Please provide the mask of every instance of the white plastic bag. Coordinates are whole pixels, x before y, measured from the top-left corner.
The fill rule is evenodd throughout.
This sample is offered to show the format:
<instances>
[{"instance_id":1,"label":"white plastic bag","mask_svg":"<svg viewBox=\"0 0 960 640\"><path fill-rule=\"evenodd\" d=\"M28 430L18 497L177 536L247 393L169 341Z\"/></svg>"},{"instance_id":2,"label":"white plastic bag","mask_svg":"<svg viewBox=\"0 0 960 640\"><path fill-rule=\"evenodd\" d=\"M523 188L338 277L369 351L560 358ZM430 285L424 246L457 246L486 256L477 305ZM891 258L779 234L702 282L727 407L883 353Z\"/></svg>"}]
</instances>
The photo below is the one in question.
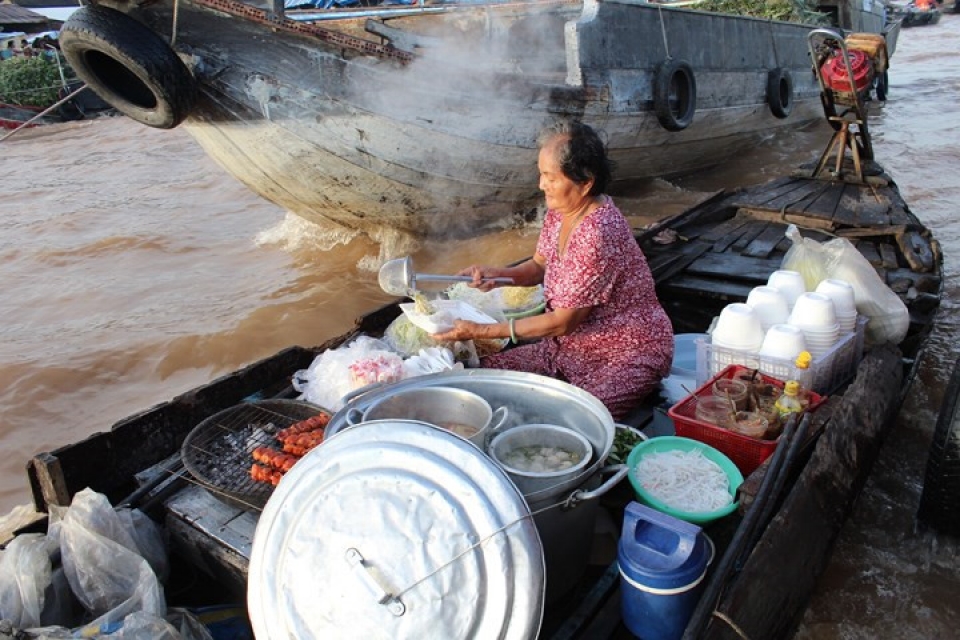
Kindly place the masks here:
<instances>
[{"instance_id":1,"label":"white plastic bag","mask_svg":"<svg viewBox=\"0 0 960 640\"><path fill-rule=\"evenodd\" d=\"M45 603L44 598L46 589L52 584L52 568L49 551L50 543L44 534L23 534L14 538L4 551L0 552L0 618L8 620L17 628L39 627L43 622L41 616Z\"/></svg>"},{"instance_id":2,"label":"white plastic bag","mask_svg":"<svg viewBox=\"0 0 960 640\"><path fill-rule=\"evenodd\" d=\"M814 291L819 283L827 277L826 261L821 244L815 240L803 237L796 225L790 224L785 233L786 237L793 243L786 253L781 264L781 269L799 272L803 277L805 286L807 291Z\"/></svg>"},{"instance_id":3,"label":"white plastic bag","mask_svg":"<svg viewBox=\"0 0 960 640\"><path fill-rule=\"evenodd\" d=\"M909 328L909 310L899 296L890 289L863 255L845 238L836 238L826 243L824 247L827 258L827 269L830 278L844 280L853 286L857 312L869 318L866 330L866 340L868 344L877 344L888 343L899 344L905 337Z\"/></svg>"},{"instance_id":4,"label":"white plastic bag","mask_svg":"<svg viewBox=\"0 0 960 640\"><path fill-rule=\"evenodd\" d=\"M909 311L901 299L889 288L866 258L845 238L834 238L823 244L809 238L803 238L796 226L791 224L785 233L794 243L784 257L782 268L798 271L803 274L807 290L812 292L822 280L828 278L846 281L854 288L857 312L870 319L866 329L866 340L868 344L892 343L897 344L903 340L909 328Z\"/></svg>"},{"instance_id":5,"label":"white plastic bag","mask_svg":"<svg viewBox=\"0 0 960 640\"><path fill-rule=\"evenodd\" d=\"M300 399L319 405L333 411L337 411L343 407L343 397L355 389L373 382L391 382L402 378L402 358L384 342L368 336L360 336L348 345L335 349L330 349L317 356L307 370L299 370L294 374L292 384L295 390L301 393ZM395 378L384 377L378 380L357 379L355 371L351 371L351 366L364 361L371 363L379 363L376 369L383 372L395 371Z\"/></svg>"},{"instance_id":6,"label":"white plastic bag","mask_svg":"<svg viewBox=\"0 0 960 640\"><path fill-rule=\"evenodd\" d=\"M62 512L62 518L51 525L50 537L59 540L63 567L74 594L80 602L96 619L90 626L100 627L118 623L131 613L138 611L161 617L166 613L165 601L157 576L139 549L135 538L125 521L112 507L106 497L89 489L85 489L75 495L70 507ZM146 533L145 528L137 536L160 536L158 528L153 534Z\"/></svg>"}]
</instances>

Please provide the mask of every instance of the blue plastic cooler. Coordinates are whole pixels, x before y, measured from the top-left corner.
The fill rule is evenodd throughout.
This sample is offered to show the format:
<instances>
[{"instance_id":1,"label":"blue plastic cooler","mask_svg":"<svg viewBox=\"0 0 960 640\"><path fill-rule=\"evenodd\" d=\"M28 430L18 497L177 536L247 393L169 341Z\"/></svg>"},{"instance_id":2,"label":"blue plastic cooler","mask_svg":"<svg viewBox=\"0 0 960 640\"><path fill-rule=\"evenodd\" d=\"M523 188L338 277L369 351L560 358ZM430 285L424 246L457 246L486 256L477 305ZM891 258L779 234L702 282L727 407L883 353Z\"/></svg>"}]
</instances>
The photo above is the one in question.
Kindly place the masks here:
<instances>
[{"instance_id":1,"label":"blue plastic cooler","mask_svg":"<svg viewBox=\"0 0 960 640\"><path fill-rule=\"evenodd\" d=\"M621 612L624 623L631 632L643 640L675 640L681 637L703 590L705 574L714 554L714 544L699 527L632 501L626 508L618 553L618 558L621 580Z\"/></svg>"}]
</instances>

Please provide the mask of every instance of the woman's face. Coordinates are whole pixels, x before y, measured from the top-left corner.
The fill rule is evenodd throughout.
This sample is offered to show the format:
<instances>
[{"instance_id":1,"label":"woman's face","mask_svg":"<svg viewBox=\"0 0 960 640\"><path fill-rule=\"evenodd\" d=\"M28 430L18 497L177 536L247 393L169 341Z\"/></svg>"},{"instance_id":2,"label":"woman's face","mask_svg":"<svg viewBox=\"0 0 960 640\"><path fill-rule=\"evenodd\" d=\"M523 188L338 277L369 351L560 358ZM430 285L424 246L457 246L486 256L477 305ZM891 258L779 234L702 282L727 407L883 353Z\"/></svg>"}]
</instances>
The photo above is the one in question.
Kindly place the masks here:
<instances>
[{"instance_id":1,"label":"woman's face","mask_svg":"<svg viewBox=\"0 0 960 640\"><path fill-rule=\"evenodd\" d=\"M538 160L539 178L539 188L544 194L547 208L556 210L563 214L579 212L590 198L588 194L592 185L592 181L585 184L577 184L563 173L558 160L560 139L549 142L540 149Z\"/></svg>"}]
</instances>

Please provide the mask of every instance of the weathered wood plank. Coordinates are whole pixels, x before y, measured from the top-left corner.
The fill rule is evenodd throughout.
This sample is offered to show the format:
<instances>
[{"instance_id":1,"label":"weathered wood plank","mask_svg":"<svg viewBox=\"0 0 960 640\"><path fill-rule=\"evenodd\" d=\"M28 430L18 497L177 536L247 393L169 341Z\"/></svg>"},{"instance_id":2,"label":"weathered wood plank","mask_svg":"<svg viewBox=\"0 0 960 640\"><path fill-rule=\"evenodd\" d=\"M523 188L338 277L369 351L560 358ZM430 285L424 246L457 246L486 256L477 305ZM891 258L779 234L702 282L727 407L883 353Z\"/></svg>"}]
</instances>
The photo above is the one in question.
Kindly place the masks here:
<instances>
[{"instance_id":1,"label":"weathered wood plank","mask_svg":"<svg viewBox=\"0 0 960 640\"><path fill-rule=\"evenodd\" d=\"M806 208L806 212L819 218L832 219L843 192L842 183L830 183L830 186L823 190L818 197L813 200Z\"/></svg>"},{"instance_id":2,"label":"weathered wood plank","mask_svg":"<svg viewBox=\"0 0 960 640\"><path fill-rule=\"evenodd\" d=\"M683 295L717 299L725 301L745 301L750 291L757 284L749 283L738 283L730 281L720 281L714 278L706 278L685 274L674 278L662 285L665 289L670 291L672 295Z\"/></svg>"},{"instance_id":3,"label":"weathered wood plank","mask_svg":"<svg viewBox=\"0 0 960 640\"><path fill-rule=\"evenodd\" d=\"M740 237L730 245L730 250L740 253L762 233L767 229L769 223L765 221L754 221L744 229Z\"/></svg>"},{"instance_id":4,"label":"weathered wood plank","mask_svg":"<svg viewBox=\"0 0 960 640\"><path fill-rule=\"evenodd\" d=\"M751 221L737 216L723 222L718 225L712 230L705 233L699 238L703 241L716 242L725 239Z\"/></svg>"},{"instance_id":5,"label":"weathered wood plank","mask_svg":"<svg viewBox=\"0 0 960 640\"><path fill-rule=\"evenodd\" d=\"M739 213L754 219L786 224L792 223L805 228L820 228L828 231L833 229L835 225L831 219L820 219L810 218L800 215L756 208L742 208Z\"/></svg>"},{"instance_id":6,"label":"weathered wood plank","mask_svg":"<svg viewBox=\"0 0 960 640\"><path fill-rule=\"evenodd\" d=\"M782 241L787 240L784 235L787 225L780 223L770 222L761 234L758 235L741 253L742 256L761 258L767 258L779 246Z\"/></svg>"},{"instance_id":7,"label":"weathered wood plank","mask_svg":"<svg viewBox=\"0 0 960 640\"><path fill-rule=\"evenodd\" d=\"M875 267L881 267L883 264L879 251L875 243L870 241L862 240L857 244L857 248L862 255L866 258L869 263Z\"/></svg>"},{"instance_id":8,"label":"weathered wood plank","mask_svg":"<svg viewBox=\"0 0 960 640\"><path fill-rule=\"evenodd\" d=\"M771 273L779 268L781 261L777 259L770 259L750 257L739 255L710 253L705 254L690 264L687 272L694 276L715 276L719 278L740 280L748 282L752 287L757 283L765 283Z\"/></svg>"},{"instance_id":9,"label":"weathered wood plank","mask_svg":"<svg viewBox=\"0 0 960 640\"><path fill-rule=\"evenodd\" d=\"M806 207L817 199L823 192L829 188L831 183L819 181L805 181L802 189L783 195L764 204L763 208L779 211L791 212L815 218L829 219L829 217L806 211Z\"/></svg>"},{"instance_id":10,"label":"weathered wood plank","mask_svg":"<svg viewBox=\"0 0 960 640\"><path fill-rule=\"evenodd\" d=\"M793 193L805 192L809 187L810 179L788 177L771 182L766 189L739 194L730 200L733 206L742 207L771 208L768 203Z\"/></svg>"},{"instance_id":11,"label":"weathered wood plank","mask_svg":"<svg viewBox=\"0 0 960 640\"><path fill-rule=\"evenodd\" d=\"M846 183L843 187L843 192L833 216L833 220L835 224L849 226L857 226L857 222L858 218L856 213L859 202L859 188L855 185Z\"/></svg>"}]
</instances>

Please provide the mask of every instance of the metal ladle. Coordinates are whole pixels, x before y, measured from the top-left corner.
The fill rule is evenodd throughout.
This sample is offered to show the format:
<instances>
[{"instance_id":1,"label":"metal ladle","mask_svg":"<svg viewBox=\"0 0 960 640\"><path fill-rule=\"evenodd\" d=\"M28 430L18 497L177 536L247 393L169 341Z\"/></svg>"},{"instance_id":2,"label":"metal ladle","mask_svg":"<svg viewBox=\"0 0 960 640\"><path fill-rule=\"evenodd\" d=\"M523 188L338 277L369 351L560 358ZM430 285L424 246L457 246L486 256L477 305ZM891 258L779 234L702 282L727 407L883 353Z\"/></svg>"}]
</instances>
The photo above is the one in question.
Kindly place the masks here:
<instances>
[{"instance_id":1,"label":"metal ladle","mask_svg":"<svg viewBox=\"0 0 960 640\"><path fill-rule=\"evenodd\" d=\"M415 272L411 256L389 260L381 266L378 278L381 289L388 294L399 296L405 296L416 290L417 281L446 282L470 282L474 279L470 276L425 274ZM493 278L487 280L499 283L512 284L513 278Z\"/></svg>"}]
</instances>

